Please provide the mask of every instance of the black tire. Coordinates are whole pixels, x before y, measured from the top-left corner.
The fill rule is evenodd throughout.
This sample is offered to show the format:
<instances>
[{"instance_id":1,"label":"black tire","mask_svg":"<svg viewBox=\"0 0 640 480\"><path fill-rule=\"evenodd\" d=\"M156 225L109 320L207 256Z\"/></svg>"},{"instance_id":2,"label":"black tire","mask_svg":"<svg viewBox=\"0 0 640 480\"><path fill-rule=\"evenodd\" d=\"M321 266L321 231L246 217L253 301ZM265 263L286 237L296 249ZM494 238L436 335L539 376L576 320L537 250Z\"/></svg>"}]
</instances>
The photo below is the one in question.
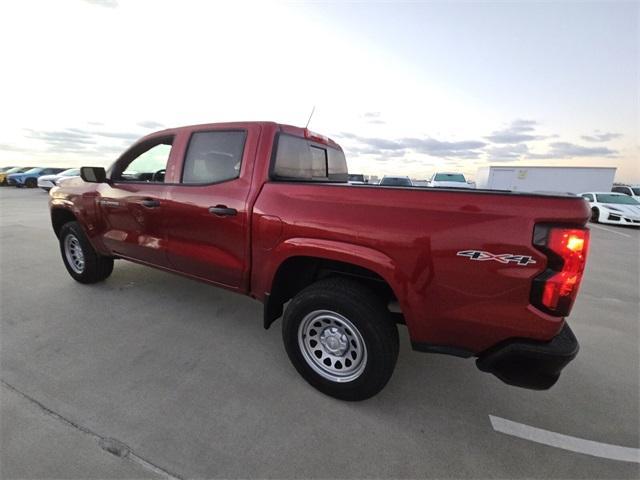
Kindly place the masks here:
<instances>
[{"instance_id":1,"label":"black tire","mask_svg":"<svg viewBox=\"0 0 640 480\"><path fill-rule=\"evenodd\" d=\"M593 223L599 223L599 209L594 207L594 208L591 209L591 216L590 221Z\"/></svg>"},{"instance_id":2,"label":"black tire","mask_svg":"<svg viewBox=\"0 0 640 480\"><path fill-rule=\"evenodd\" d=\"M27 178L24 184L26 188L35 188L37 185L37 180L34 178Z\"/></svg>"},{"instance_id":3,"label":"black tire","mask_svg":"<svg viewBox=\"0 0 640 480\"><path fill-rule=\"evenodd\" d=\"M319 281L302 290L289 304L284 315L282 329L283 341L288 355L295 368L306 381L320 391L328 395L342 400L357 401L369 398L381 391L392 375L399 351L399 344L397 328L383 302L370 290L358 282L343 278L328 278ZM346 363L352 364L349 354L354 355L350 350L356 346L352 337L346 335L356 335L363 340L365 346L358 376L350 380L334 381L317 372L318 366L313 367L314 359L307 360L299 342L299 330L304 331L303 321L307 324L316 312L328 312L348 321L355 329L355 333L344 327L344 338L351 339L346 345L347 351L342 353ZM328 322L331 327L331 319L311 323L324 327L323 334L313 333L321 338L327 328L323 322ZM308 348L324 348L316 341L317 346ZM308 339L300 333L301 338ZM310 351L306 355L311 358Z\"/></svg>"},{"instance_id":4,"label":"black tire","mask_svg":"<svg viewBox=\"0 0 640 480\"><path fill-rule=\"evenodd\" d=\"M114 262L113 258L100 255L95 251L78 222L72 221L63 225L60 231L59 240L61 253L64 265L71 276L77 281L81 283L88 284L96 283L104 280L110 276L113 270ZM76 249L80 249L82 254L83 264L81 269L77 264L72 265L66 251L67 247L64 245L67 241L72 242Z\"/></svg>"}]
</instances>

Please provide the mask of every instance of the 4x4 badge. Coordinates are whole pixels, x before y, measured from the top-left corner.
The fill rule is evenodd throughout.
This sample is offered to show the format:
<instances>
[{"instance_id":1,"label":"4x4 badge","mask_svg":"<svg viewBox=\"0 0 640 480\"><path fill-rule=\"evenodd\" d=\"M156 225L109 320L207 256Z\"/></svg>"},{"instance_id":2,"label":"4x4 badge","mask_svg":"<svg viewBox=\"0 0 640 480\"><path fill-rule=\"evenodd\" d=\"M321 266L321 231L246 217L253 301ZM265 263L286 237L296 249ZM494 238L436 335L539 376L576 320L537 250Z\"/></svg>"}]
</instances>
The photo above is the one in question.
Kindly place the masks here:
<instances>
[{"instance_id":1,"label":"4x4 badge","mask_svg":"<svg viewBox=\"0 0 640 480\"><path fill-rule=\"evenodd\" d=\"M525 266L530 264L534 264L537 262L530 256L507 254L494 254L486 251L470 250L466 250L457 252L457 256L467 257L471 260L480 261L496 261L503 264L514 263L521 266Z\"/></svg>"}]
</instances>

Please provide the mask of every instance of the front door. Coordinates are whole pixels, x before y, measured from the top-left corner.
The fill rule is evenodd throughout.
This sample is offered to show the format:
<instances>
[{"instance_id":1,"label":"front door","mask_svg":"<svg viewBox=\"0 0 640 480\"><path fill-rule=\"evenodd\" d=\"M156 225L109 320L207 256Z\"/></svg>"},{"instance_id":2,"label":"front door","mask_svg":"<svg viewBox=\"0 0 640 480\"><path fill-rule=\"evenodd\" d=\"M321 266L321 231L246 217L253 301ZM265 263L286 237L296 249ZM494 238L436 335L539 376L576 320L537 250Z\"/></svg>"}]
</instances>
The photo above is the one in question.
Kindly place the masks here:
<instances>
[{"instance_id":1,"label":"front door","mask_svg":"<svg viewBox=\"0 0 640 480\"><path fill-rule=\"evenodd\" d=\"M106 246L118 255L157 266L167 266L167 259L165 250L164 207L167 186L164 179L172 148L173 137L161 137L134 147L117 162L111 174L110 182L100 185L99 190L98 207L101 211L104 222L102 238Z\"/></svg>"}]
</instances>

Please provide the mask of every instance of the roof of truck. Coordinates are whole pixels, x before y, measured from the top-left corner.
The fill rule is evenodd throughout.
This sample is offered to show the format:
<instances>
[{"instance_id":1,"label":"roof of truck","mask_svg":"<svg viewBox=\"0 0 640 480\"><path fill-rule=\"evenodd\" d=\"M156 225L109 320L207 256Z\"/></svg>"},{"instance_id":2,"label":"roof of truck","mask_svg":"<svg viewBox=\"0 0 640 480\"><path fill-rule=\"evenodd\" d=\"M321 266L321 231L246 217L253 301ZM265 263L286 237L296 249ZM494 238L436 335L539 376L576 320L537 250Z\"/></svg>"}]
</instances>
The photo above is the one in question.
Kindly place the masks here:
<instances>
[{"instance_id":1,"label":"roof of truck","mask_svg":"<svg viewBox=\"0 0 640 480\"><path fill-rule=\"evenodd\" d=\"M151 133L148 135L155 135L159 133L175 134L183 130L205 130L209 128L214 129L222 128L237 129L242 129L251 126L269 126L274 127L281 132L288 134L306 138L312 141L330 146L334 148L341 148L338 143L323 134L317 133L306 128L270 121L236 121L234 122L223 122L196 124L169 128Z\"/></svg>"}]
</instances>

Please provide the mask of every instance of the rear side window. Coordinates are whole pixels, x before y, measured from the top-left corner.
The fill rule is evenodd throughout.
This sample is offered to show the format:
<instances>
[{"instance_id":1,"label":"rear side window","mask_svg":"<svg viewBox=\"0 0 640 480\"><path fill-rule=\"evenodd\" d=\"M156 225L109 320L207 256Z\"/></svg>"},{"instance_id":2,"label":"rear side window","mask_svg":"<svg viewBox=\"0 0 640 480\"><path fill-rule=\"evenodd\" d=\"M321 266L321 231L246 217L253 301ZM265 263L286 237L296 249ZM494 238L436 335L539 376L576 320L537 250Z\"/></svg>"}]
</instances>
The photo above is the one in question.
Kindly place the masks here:
<instances>
[{"instance_id":1,"label":"rear side window","mask_svg":"<svg viewBox=\"0 0 640 480\"><path fill-rule=\"evenodd\" d=\"M314 143L302 138L283 134L279 136L273 174L276 179L286 180L347 182L348 178L346 160L344 154L341 150L324 145Z\"/></svg>"},{"instance_id":2,"label":"rear side window","mask_svg":"<svg viewBox=\"0 0 640 480\"><path fill-rule=\"evenodd\" d=\"M182 183L189 184L207 184L218 183L238 178L239 174L246 137L246 131L214 131L212 132L196 132L191 137L184 163Z\"/></svg>"},{"instance_id":3,"label":"rear side window","mask_svg":"<svg viewBox=\"0 0 640 480\"><path fill-rule=\"evenodd\" d=\"M584 194L581 196L590 202L593 202L594 200L594 198L592 194Z\"/></svg>"}]
</instances>

